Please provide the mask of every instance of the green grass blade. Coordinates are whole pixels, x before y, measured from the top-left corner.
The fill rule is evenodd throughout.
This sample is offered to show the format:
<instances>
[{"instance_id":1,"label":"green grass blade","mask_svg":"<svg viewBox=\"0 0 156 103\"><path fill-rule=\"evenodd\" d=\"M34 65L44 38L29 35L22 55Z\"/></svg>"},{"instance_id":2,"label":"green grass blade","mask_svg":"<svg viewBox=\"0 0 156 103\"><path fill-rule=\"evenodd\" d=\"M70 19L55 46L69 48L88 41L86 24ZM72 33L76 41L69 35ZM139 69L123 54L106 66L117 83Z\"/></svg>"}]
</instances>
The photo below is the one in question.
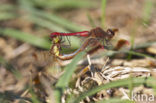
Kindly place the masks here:
<instances>
[{"instance_id":1,"label":"green grass blade","mask_svg":"<svg viewBox=\"0 0 156 103\"><path fill-rule=\"evenodd\" d=\"M32 103L41 103L39 100L32 87L29 87L29 92L31 95L31 97Z\"/></svg>"},{"instance_id":2,"label":"green grass blade","mask_svg":"<svg viewBox=\"0 0 156 103\"><path fill-rule=\"evenodd\" d=\"M156 44L156 41L150 41L152 42L147 42L139 44L135 46L134 45L134 49L137 49L149 47L149 46L154 45Z\"/></svg>"},{"instance_id":3,"label":"green grass blade","mask_svg":"<svg viewBox=\"0 0 156 103\"><path fill-rule=\"evenodd\" d=\"M41 48L48 49L50 48L51 44L49 41L44 38L42 38L35 36L31 34L26 33L21 31L9 28L5 29L2 29L1 27L0 31L0 35L2 35L12 37L18 40L29 43L33 45Z\"/></svg>"},{"instance_id":4,"label":"green grass blade","mask_svg":"<svg viewBox=\"0 0 156 103\"><path fill-rule=\"evenodd\" d=\"M130 81L128 85L129 92L129 96L128 94L129 98L131 98L131 96L133 89L133 77L131 71L130 73L130 78L129 76L130 80L129 78Z\"/></svg>"},{"instance_id":5,"label":"green grass blade","mask_svg":"<svg viewBox=\"0 0 156 103\"><path fill-rule=\"evenodd\" d=\"M72 31L81 31L83 27L81 27L65 19L55 15L55 14L48 13L41 10L38 10L33 7L32 2L28 0L24 1L25 0L20 0L19 2L21 6L20 7L28 12L30 16L33 15L37 17L40 17L44 19L49 20L49 22L60 25L61 26ZM58 32L62 32L64 31L60 31Z\"/></svg>"},{"instance_id":6,"label":"green grass blade","mask_svg":"<svg viewBox=\"0 0 156 103\"><path fill-rule=\"evenodd\" d=\"M37 14L38 10L34 9L33 6L30 1L26 0L28 1L24 1L23 0L19 1L20 6L21 4L20 8L23 9L28 12L28 14L27 19L28 19L35 24L48 29L53 31L66 32L68 31L66 30L62 27L57 25L56 22L54 25L54 22L52 22L44 17L43 17L39 15L38 16L38 12Z\"/></svg>"},{"instance_id":7,"label":"green grass blade","mask_svg":"<svg viewBox=\"0 0 156 103\"><path fill-rule=\"evenodd\" d=\"M2 4L4 5L0 4L0 21L5 20L12 19L16 17L16 13L12 11L16 10L15 9L15 6L8 4Z\"/></svg>"},{"instance_id":8,"label":"green grass blade","mask_svg":"<svg viewBox=\"0 0 156 103\"><path fill-rule=\"evenodd\" d=\"M97 3L93 1L91 2L88 0L83 1L85 0L60 0L62 1L58 0L51 0L47 1L43 0L33 0L34 5L35 5L46 8L51 9L61 9L65 8L66 9L71 8L69 9L74 8L91 8L92 6L92 8L96 6L95 4L97 4Z\"/></svg>"},{"instance_id":9,"label":"green grass blade","mask_svg":"<svg viewBox=\"0 0 156 103\"><path fill-rule=\"evenodd\" d=\"M24 1L26 0L19 0L18 2L20 6L20 8L24 10L28 13L27 18L32 22L40 26L48 29L54 31L64 32L68 31L64 29L56 24L52 23L51 21L46 19L47 18L40 16L45 14L37 15L41 13L36 9L34 8L32 2L29 0Z\"/></svg>"},{"instance_id":10,"label":"green grass blade","mask_svg":"<svg viewBox=\"0 0 156 103\"><path fill-rule=\"evenodd\" d=\"M72 31L81 31L83 27L81 27L73 23L72 22L60 17L55 15L55 14L46 13L46 12L40 10L36 10L31 13L36 14L34 15L39 16L49 20L52 22L53 22L63 27Z\"/></svg>"},{"instance_id":11,"label":"green grass blade","mask_svg":"<svg viewBox=\"0 0 156 103\"><path fill-rule=\"evenodd\" d=\"M126 53L137 56L144 57L154 58L155 60L155 57L145 54L133 51L133 50L124 50L116 51L110 50L106 52L101 54L100 56L112 56L119 53ZM134 46L134 49L133 47L134 51L136 49L145 48L152 45L156 44L156 41L151 41L153 42L148 42L142 43L139 45Z\"/></svg>"},{"instance_id":12,"label":"green grass blade","mask_svg":"<svg viewBox=\"0 0 156 103\"><path fill-rule=\"evenodd\" d=\"M128 86L128 85L131 81L129 79L128 77L128 79L124 79L115 81L105 84L98 86L94 88L83 93L81 93L81 95L75 99L74 99L73 103L78 103L87 96L90 96L102 90L106 90L106 89L119 87L124 86ZM146 79L147 78L138 77L140 78L133 78L133 82L134 86L144 84L142 83L147 83L149 85L154 87L156 85L153 83L156 83L155 79L150 77Z\"/></svg>"},{"instance_id":13,"label":"green grass blade","mask_svg":"<svg viewBox=\"0 0 156 103\"><path fill-rule=\"evenodd\" d=\"M122 51L124 52L138 56L142 57L146 57L155 58L152 56L141 53L133 51Z\"/></svg>"},{"instance_id":14,"label":"green grass blade","mask_svg":"<svg viewBox=\"0 0 156 103\"><path fill-rule=\"evenodd\" d=\"M28 10L31 10L34 5L31 0L18 0L18 4L20 8Z\"/></svg>"},{"instance_id":15,"label":"green grass blade","mask_svg":"<svg viewBox=\"0 0 156 103\"><path fill-rule=\"evenodd\" d=\"M0 11L5 11L14 10L15 8L15 6L10 4L0 4Z\"/></svg>"},{"instance_id":16,"label":"green grass blade","mask_svg":"<svg viewBox=\"0 0 156 103\"><path fill-rule=\"evenodd\" d=\"M135 38L137 33L137 28L138 30L139 24L137 20L136 19L135 24L132 28L130 34L131 34L130 39L130 45L131 43L130 47L131 45L130 50L132 50L134 49ZM127 58L129 61L131 59L132 55L130 52Z\"/></svg>"},{"instance_id":17,"label":"green grass blade","mask_svg":"<svg viewBox=\"0 0 156 103\"><path fill-rule=\"evenodd\" d=\"M102 11L101 24L104 29L105 27L105 22L106 14L105 16L106 12L106 6L107 0L102 0L102 6L101 4L102 8Z\"/></svg>"},{"instance_id":18,"label":"green grass blade","mask_svg":"<svg viewBox=\"0 0 156 103\"><path fill-rule=\"evenodd\" d=\"M76 56L72 61L70 64L65 67L65 72L64 73L60 78L56 85L57 87L61 87L64 88L68 86L70 78L72 77L72 75L74 72L76 68L76 65L80 59L84 56L84 54L86 53L82 52Z\"/></svg>"},{"instance_id":19,"label":"green grass blade","mask_svg":"<svg viewBox=\"0 0 156 103\"><path fill-rule=\"evenodd\" d=\"M17 16L13 13L7 12L0 12L0 21L11 19L15 18Z\"/></svg>"},{"instance_id":20,"label":"green grass blade","mask_svg":"<svg viewBox=\"0 0 156 103\"><path fill-rule=\"evenodd\" d=\"M59 26L58 26L55 24L49 21L44 19L37 16L35 16L31 15L31 17L30 15L28 19L35 24L36 24L42 27L46 28L50 30L60 32L58 31L63 32L68 32L68 31Z\"/></svg>"},{"instance_id":21,"label":"green grass blade","mask_svg":"<svg viewBox=\"0 0 156 103\"><path fill-rule=\"evenodd\" d=\"M137 56L143 57L147 57L154 58L154 57L141 53L133 51L124 50L118 51L110 51L112 50L105 52L100 54L98 57L105 56L114 56L112 55L123 53L130 54L130 53Z\"/></svg>"},{"instance_id":22,"label":"green grass blade","mask_svg":"<svg viewBox=\"0 0 156 103\"><path fill-rule=\"evenodd\" d=\"M74 72L76 68L76 66L79 60L83 57L85 53L83 52L82 52L76 56L72 61L70 64L65 67L65 71L63 75L61 76L56 85L55 95L57 103L60 103L61 98L61 94L62 94L65 88L66 87L67 87L72 76L72 75Z\"/></svg>"},{"instance_id":23,"label":"green grass blade","mask_svg":"<svg viewBox=\"0 0 156 103\"><path fill-rule=\"evenodd\" d=\"M152 0L145 0L143 11L143 23L145 24L149 24L149 21L151 16L152 10L154 3L153 4Z\"/></svg>"},{"instance_id":24,"label":"green grass blade","mask_svg":"<svg viewBox=\"0 0 156 103\"><path fill-rule=\"evenodd\" d=\"M90 25L94 28L96 27L95 23L90 14L88 12L87 15Z\"/></svg>"},{"instance_id":25,"label":"green grass blade","mask_svg":"<svg viewBox=\"0 0 156 103\"><path fill-rule=\"evenodd\" d=\"M112 99L104 100L97 102L95 103L136 103L134 101L126 100L122 100L119 98L110 98Z\"/></svg>"}]
</instances>

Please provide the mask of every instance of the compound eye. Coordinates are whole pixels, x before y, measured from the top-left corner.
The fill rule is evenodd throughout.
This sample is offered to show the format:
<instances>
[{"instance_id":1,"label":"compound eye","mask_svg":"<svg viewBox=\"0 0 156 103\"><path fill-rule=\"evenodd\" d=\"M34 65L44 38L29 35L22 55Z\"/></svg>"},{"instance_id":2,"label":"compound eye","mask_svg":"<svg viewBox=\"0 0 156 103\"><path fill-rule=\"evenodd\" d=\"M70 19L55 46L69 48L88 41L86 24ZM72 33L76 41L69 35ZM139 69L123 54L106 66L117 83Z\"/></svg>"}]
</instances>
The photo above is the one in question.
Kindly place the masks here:
<instances>
[{"instance_id":1,"label":"compound eye","mask_svg":"<svg viewBox=\"0 0 156 103\"><path fill-rule=\"evenodd\" d=\"M109 29L108 28L107 33L110 39L111 38L115 35L113 34L115 34L113 30Z\"/></svg>"}]
</instances>

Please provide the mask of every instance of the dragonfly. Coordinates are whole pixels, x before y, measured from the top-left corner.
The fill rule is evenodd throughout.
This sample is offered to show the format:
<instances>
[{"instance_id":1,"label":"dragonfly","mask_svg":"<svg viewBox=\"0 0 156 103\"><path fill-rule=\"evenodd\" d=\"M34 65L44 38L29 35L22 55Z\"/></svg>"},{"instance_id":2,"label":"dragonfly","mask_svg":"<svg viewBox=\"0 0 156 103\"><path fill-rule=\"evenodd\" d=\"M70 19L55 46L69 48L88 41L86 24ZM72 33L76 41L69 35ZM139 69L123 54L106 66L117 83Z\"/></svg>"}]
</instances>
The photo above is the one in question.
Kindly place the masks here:
<instances>
[{"instance_id":1,"label":"dragonfly","mask_svg":"<svg viewBox=\"0 0 156 103\"><path fill-rule=\"evenodd\" d=\"M101 28L99 27L95 27L97 28L94 28L89 31L84 31L72 33L67 33L55 32L51 33L51 38L52 38L56 36L76 36L89 37L89 36L94 37L101 38L101 37L106 39L111 38L114 36L116 31L118 31L118 29L114 28L116 29L107 29L107 31L105 31Z\"/></svg>"},{"instance_id":2,"label":"dragonfly","mask_svg":"<svg viewBox=\"0 0 156 103\"><path fill-rule=\"evenodd\" d=\"M51 33L51 38L54 38L56 36L76 36L90 38L97 38L95 39L99 40L103 42L103 47L105 47L105 49L108 45L109 41L113 38L115 34L115 33L119 30L115 28L113 29L108 29L105 31L101 28L99 27L95 27L97 28L94 28L89 31L84 31L71 33L67 33L55 32Z\"/></svg>"}]
</instances>

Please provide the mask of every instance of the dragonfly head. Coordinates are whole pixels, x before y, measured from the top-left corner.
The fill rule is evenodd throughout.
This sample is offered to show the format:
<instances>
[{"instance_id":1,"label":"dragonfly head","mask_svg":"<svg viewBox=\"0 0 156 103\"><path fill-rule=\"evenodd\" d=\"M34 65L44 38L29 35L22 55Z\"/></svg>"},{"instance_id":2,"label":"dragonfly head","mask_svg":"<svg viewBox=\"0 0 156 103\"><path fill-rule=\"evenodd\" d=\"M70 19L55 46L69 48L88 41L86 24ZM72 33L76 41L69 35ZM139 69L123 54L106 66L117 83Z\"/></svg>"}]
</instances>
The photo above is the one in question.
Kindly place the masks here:
<instances>
[{"instance_id":1,"label":"dragonfly head","mask_svg":"<svg viewBox=\"0 0 156 103\"><path fill-rule=\"evenodd\" d=\"M107 29L107 39L109 39L109 40L113 38L116 32L118 32L118 29L114 28L116 29Z\"/></svg>"}]
</instances>

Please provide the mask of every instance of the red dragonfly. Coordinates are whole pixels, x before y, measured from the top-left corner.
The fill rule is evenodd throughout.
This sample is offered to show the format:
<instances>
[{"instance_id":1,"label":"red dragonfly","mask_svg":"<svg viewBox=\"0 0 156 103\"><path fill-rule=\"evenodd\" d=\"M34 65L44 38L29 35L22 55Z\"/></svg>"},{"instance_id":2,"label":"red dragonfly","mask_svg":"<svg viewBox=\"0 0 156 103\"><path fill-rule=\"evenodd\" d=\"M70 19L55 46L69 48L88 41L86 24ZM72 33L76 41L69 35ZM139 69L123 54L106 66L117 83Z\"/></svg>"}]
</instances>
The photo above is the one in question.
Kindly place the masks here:
<instances>
[{"instance_id":1,"label":"red dragonfly","mask_svg":"<svg viewBox=\"0 0 156 103\"><path fill-rule=\"evenodd\" d=\"M52 38L56 36L74 36L89 37L93 37L107 39L111 39L115 34L116 31L117 33L118 29L107 29L107 31L105 31L101 28L99 27L95 27L97 28L91 29L90 31L86 31L71 33L65 33L55 32L51 33L51 38Z\"/></svg>"},{"instance_id":2,"label":"red dragonfly","mask_svg":"<svg viewBox=\"0 0 156 103\"><path fill-rule=\"evenodd\" d=\"M54 38L56 36L73 36L88 37L95 38L99 41L102 41L103 43L103 47L107 48L105 47L107 47L109 42L115 34L116 31L117 33L118 29L107 29L107 31L105 31L101 28L99 27L95 27L97 28L91 29L90 31L86 31L71 33L65 33L55 32L51 33L51 38Z\"/></svg>"}]
</instances>

